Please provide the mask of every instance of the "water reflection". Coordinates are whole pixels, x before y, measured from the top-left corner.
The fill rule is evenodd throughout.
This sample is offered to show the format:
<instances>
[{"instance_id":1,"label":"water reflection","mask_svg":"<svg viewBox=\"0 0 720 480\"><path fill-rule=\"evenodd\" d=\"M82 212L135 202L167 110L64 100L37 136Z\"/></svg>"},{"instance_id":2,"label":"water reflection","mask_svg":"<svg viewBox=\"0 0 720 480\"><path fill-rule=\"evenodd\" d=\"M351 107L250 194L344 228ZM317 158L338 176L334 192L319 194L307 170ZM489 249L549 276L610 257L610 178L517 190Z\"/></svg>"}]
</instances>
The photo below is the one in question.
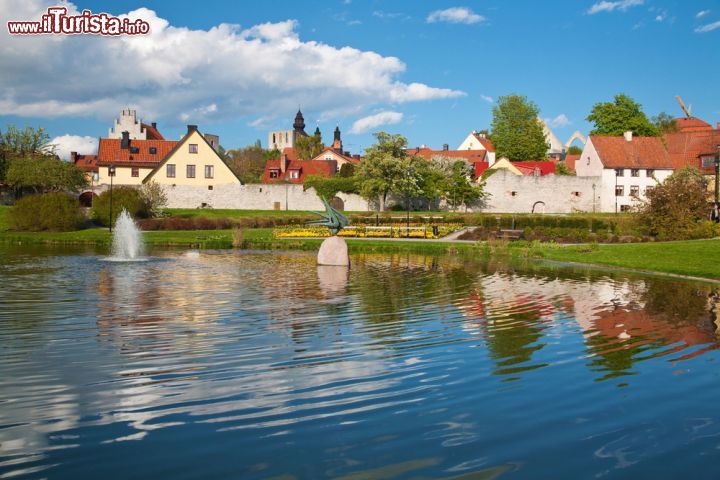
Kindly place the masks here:
<instances>
[{"instance_id":1,"label":"water reflection","mask_svg":"<svg viewBox=\"0 0 720 480\"><path fill-rule=\"evenodd\" d=\"M354 255L351 269L315 266L314 256L302 253L166 252L143 264L109 264L92 255L43 255L0 251L0 342L0 476L39 473L77 478L90 475L73 458L99 454L133 465L139 477L185 474L192 477L225 476L230 472L252 477L288 474L303 477L431 476L441 478L543 472L551 452L536 453L537 443L518 441L562 423L554 442L585 461L579 471L605 472L645 465L643 455L627 455L626 445L641 445L651 433L647 421L614 427L615 379L627 388L684 370L686 381L673 383L673 389L693 416L674 426L678 411L653 410L662 428L692 443L719 423L708 387L714 380L696 362L716 360L715 312L719 293L714 285L586 271L509 265L450 256L392 255ZM169 461L165 470L135 454L135 448ZM658 394L646 389L635 392L636 405L645 405ZM220 459L210 467L199 460L208 448ZM113 471L112 462L96 464L94 474ZM684 390L695 392L691 401L681 394Z\"/></svg>"}]
</instances>

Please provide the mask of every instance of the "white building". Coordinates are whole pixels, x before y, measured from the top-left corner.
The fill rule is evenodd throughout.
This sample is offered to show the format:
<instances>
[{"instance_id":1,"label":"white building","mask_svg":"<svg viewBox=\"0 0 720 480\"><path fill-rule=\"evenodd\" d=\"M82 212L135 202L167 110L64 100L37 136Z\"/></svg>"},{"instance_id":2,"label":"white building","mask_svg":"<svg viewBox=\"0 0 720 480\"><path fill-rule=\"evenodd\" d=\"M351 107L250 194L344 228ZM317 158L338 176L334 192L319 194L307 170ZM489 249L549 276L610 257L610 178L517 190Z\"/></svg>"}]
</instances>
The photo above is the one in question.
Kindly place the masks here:
<instances>
[{"instance_id":1,"label":"white building","mask_svg":"<svg viewBox=\"0 0 720 480\"><path fill-rule=\"evenodd\" d=\"M575 168L578 177L600 177L600 211L611 212L627 211L639 202L645 200L647 191L663 181L673 173L673 164L661 137L634 137L632 132L626 132L624 136L619 137L599 136L590 136L580 158L576 161Z\"/></svg>"},{"instance_id":2,"label":"white building","mask_svg":"<svg viewBox=\"0 0 720 480\"><path fill-rule=\"evenodd\" d=\"M304 118L301 111L298 110L294 121L292 130L288 130L272 131L268 133L268 149L271 150L276 149L281 152L286 148L294 148L296 139L302 136L306 136Z\"/></svg>"},{"instance_id":3,"label":"white building","mask_svg":"<svg viewBox=\"0 0 720 480\"><path fill-rule=\"evenodd\" d=\"M487 137L485 133L480 133L473 130L458 147L457 150L482 150L486 151L485 162L486 160L491 167L495 162L495 149L491 141Z\"/></svg>"},{"instance_id":4,"label":"white building","mask_svg":"<svg viewBox=\"0 0 720 480\"><path fill-rule=\"evenodd\" d=\"M109 129L107 138L116 139L122 139L124 132L128 132L130 140L164 140L163 136L158 132L156 123L146 124L137 119L136 110L131 109L121 110L119 118L114 119L113 127Z\"/></svg>"}]
</instances>

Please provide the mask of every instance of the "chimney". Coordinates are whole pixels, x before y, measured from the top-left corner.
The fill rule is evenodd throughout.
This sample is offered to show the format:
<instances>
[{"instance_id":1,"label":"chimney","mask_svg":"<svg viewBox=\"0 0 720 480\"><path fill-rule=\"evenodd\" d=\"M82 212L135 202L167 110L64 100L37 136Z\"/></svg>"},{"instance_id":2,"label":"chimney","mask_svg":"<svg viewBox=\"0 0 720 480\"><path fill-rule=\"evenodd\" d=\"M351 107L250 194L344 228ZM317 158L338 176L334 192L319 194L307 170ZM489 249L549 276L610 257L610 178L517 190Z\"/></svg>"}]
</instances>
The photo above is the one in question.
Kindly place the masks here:
<instances>
[{"instance_id":1,"label":"chimney","mask_svg":"<svg viewBox=\"0 0 720 480\"><path fill-rule=\"evenodd\" d=\"M350 157L348 156L350 156L350 152L349 151L345 151L344 153L343 151L344 156Z\"/></svg>"},{"instance_id":2,"label":"chimney","mask_svg":"<svg viewBox=\"0 0 720 480\"><path fill-rule=\"evenodd\" d=\"M281 159L280 162L280 167L281 173L285 173L288 160L287 155L288 154L283 154Z\"/></svg>"},{"instance_id":3,"label":"chimney","mask_svg":"<svg viewBox=\"0 0 720 480\"><path fill-rule=\"evenodd\" d=\"M187 125L187 134L191 134L193 131L197 131L198 129L197 125Z\"/></svg>"},{"instance_id":4,"label":"chimney","mask_svg":"<svg viewBox=\"0 0 720 480\"><path fill-rule=\"evenodd\" d=\"M358 154L354 154L353 157L355 159L360 160L360 155Z\"/></svg>"},{"instance_id":5,"label":"chimney","mask_svg":"<svg viewBox=\"0 0 720 480\"><path fill-rule=\"evenodd\" d=\"M415 152L417 154L419 153L420 149L420 147L416 147Z\"/></svg>"},{"instance_id":6,"label":"chimney","mask_svg":"<svg viewBox=\"0 0 720 480\"><path fill-rule=\"evenodd\" d=\"M631 131L628 131L624 132L624 137L627 142L631 142L633 138L633 132Z\"/></svg>"},{"instance_id":7,"label":"chimney","mask_svg":"<svg viewBox=\"0 0 720 480\"><path fill-rule=\"evenodd\" d=\"M447 151L449 150L449 146L446 142L444 145L443 143L443 151Z\"/></svg>"},{"instance_id":8,"label":"chimney","mask_svg":"<svg viewBox=\"0 0 720 480\"><path fill-rule=\"evenodd\" d=\"M152 122L151 125L155 130L157 128L157 124L156 122Z\"/></svg>"},{"instance_id":9,"label":"chimney","mask_svg":"<svg viewBox=\"0 0 720 480\"><path fill-rule=\"evenodd\" d=\"M130 143L129 132L127 131L123 131L122 134L121 145L121 149L129 149L130 147Z\"/></svg>"},{"instance_id":10,"label":"chimney","mask_svg":"<svg viewBox=\"0 0 720 480\"><path fill-rule=\"evenodd\" d=\"M71 163L75 164L77 161L77 152L73 152L75 151L71 152L70 153L70 159Z\"/></svg>"}]
</instances>

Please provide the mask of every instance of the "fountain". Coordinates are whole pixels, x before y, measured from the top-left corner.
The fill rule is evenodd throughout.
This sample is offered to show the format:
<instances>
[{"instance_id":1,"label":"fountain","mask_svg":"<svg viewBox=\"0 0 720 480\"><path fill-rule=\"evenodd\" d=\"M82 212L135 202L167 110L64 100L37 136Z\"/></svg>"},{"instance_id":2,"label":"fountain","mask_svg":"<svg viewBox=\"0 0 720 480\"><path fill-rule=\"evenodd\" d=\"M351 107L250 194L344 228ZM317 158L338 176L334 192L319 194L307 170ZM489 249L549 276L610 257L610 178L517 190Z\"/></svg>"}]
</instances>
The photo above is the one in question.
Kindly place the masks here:
<instances>
[{"instance_id":1,"label":"fountain","mask_svg":"<svg viewBox=\"0 0 720 480\"><path fill-rule=\"evenodd\" d=\"M123 208L114 226L110 261L140 261L145 259L141 256L144 252L141 234L140 230L126 210Z\"/></svg>"}]
</instances>

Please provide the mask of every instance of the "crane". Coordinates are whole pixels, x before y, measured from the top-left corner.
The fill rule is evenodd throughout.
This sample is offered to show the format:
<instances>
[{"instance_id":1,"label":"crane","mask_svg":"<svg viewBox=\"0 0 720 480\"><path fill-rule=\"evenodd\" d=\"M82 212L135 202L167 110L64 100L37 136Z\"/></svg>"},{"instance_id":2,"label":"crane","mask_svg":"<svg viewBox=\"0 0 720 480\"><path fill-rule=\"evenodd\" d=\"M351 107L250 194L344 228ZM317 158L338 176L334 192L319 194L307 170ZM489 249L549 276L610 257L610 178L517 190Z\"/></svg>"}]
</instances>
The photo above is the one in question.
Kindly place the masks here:
<instances>
[{"instance_id":1,"label":"crane","mask_svg":"<svg viewBox=\"0 0 720 480\"><path fill-rule=\"evenodd\" d=\"M691 106L690 104L687 108L680 96L675 96L675 98L678 103L688 119L692 118L691 113L692 104Z\"/></svg>"}]
</instances>

